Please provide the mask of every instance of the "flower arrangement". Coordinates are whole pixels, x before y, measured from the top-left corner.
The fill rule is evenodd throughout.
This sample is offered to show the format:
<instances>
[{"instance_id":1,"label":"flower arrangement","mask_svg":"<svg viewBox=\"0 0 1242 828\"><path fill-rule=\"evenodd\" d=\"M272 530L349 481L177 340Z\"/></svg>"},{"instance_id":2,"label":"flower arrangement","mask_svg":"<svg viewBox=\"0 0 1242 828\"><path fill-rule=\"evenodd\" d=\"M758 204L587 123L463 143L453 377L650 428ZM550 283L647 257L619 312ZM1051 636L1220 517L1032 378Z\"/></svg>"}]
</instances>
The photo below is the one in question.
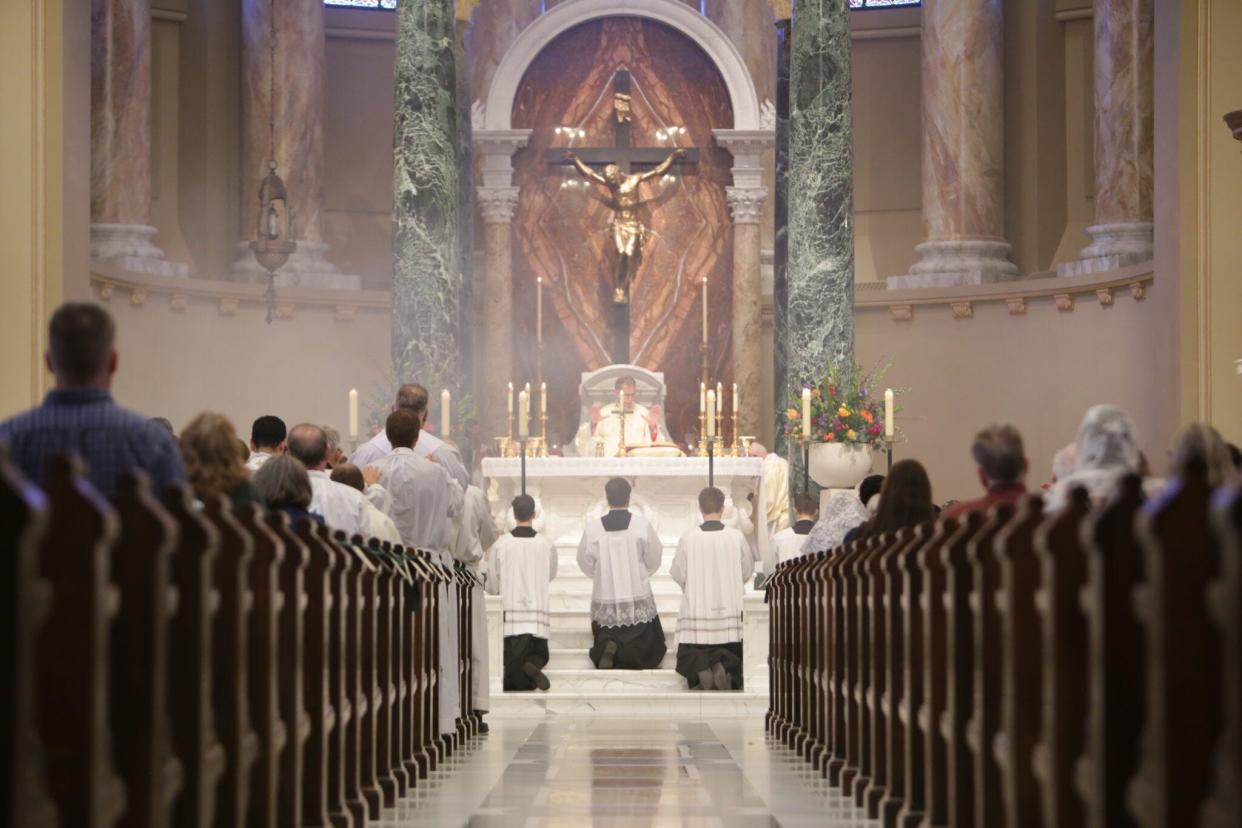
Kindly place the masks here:
<instances>
[{"instance_id":1,"label":"flower arrangement","mask_svg":"<svg viewBox=\"0 0 1242 828\"><path fill-rule=\"evenodd\" d=\"M811 442L863 445L880 450L887 449L891 440L885 437L885 397L882 389L874 393L892 364L884 361L866 372L855 360L843 371L840 363L832 363L826 376L809 385L811 400L811 432L808 436ZM790 396L790 403L785 413L784 435L792 441L801 441L803 437L802 390Z\"/></svg>"}]
</instances>

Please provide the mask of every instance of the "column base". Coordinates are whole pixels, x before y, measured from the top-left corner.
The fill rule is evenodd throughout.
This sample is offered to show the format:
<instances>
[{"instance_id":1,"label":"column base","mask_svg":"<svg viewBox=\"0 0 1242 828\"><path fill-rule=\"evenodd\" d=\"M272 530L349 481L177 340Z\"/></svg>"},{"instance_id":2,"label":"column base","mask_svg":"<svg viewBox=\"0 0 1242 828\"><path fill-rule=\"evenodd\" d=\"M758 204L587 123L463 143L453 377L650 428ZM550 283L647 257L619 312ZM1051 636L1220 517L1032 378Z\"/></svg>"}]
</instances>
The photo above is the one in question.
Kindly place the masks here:
<instances>
[{"instance_id":1,"label":"column base","mask_svg":"<svg viewBox=\"0 0 1242 828\"><path fill-rule=\"evenodd\" d=\"M1079 259L1058 265L1058 276L1079 276L1113 270L1153 260L1154 254L1154 224L1150 222L1120 222L1118 223L1094 225L1086 229L1093 242L1081 251Z\"/></svg>"},{"instance_id":2,"label":"column base","mask_svg":"<svg viewBox=\"0 0 1242 828\"><path fill-rule=\"evenodd\" d=\"M327 244L323 242L299 241L295 251L284 265L275 274L275 287L299 287L357 291L361 288L361 276L341 273L326 258ZM230 276L234 281L257 282L266 280L267 272L260 267L247 241L239 243Z\"/></svg>"},{"instance_id":3,"label":"column base","mask_svg":"<svg viewBox=\"0 0 1242 828\"><path fill-rule=\"evenodd\" d=\"M889 289L945 287L982 284L1013 280L1020 276L1017 266L1007 259L1012 247L1007 242L990 240L930 240L917 245L915 249L920 257L907 275L888 277L886 281Z\"/></svg>"},{"instance_id":4,"label":"column base","mask_svg":"<svg viewBox=\"0 0 1242 828\"><path fill-rule=\"evenodd\" d=\"M90 254L93 261L114 263L128 270L152 275L184 278L189 276L189 267L185 264L171 261L165 258L165 254L153 241L158 232L157 228L147 225L100 223L92 223L90 227Z\"/></svg>"}]
</instances>

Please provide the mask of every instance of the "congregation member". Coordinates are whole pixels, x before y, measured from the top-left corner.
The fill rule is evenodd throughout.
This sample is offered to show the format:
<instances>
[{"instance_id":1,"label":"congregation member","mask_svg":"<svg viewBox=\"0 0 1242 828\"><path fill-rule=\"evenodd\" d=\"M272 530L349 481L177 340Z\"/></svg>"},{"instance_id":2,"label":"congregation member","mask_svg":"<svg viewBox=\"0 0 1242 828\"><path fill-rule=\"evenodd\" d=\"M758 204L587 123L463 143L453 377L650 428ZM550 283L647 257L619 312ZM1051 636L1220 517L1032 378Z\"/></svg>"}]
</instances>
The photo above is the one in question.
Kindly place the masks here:
<instances>
[{"instance_id":1,"label":"congregation member","mask_svg":"<svg viewBox=\"0 0 1242 828\"><path fill-rule=\"evenodd\" d=\"M328 425L321 425L320 428L324 431L328 446L327 457L327 467L329 471L348 462L348 458L341 445L341 440L339 431L335 427Z\"/></svg>"},{"instance_id":2,"label":"congregation member","mask_svg":"<svg viewBox=\"0 0 1242 828\"><path fill-rule=\"evenodd\" d=\"M416 383L400 385L392 410L409 410L419 419L420 432L414 450L421 457L432 459L443 467L458 484L463 493L470 484L471 478L456 448L423 428L427 422L429 393L425 387ZM369 441L358 448L348 460L362 470L389 454L393 449L385 429L375 434Z\"/></svg>"},{"instance_id":3,"label":"congregation member","mask_svg":"<svg viewBox=\"0 0 1242 828\"><path fill-rule=\"evenodd\" d=\"M311 480L304 465L294 457L280 453L264 464L254 475L252 481L262 501L270 511L285 513L292 526L302 519L307 519L321 524L325 522L323 516L310 511L313 494Z\"/></svg>"},{"instance_id":4,"label":"congregation member","mask_svg":"<svg viewBox=\"0 0 1242 828\"><path fill-rule=\"evenodd\" d=\"M749 456L763 459L762 468L764 502L762 506L765 516L766 530L771 537L789 527L789 462L774 452L769 452L762 443L755 441L750 444Z\"/></svg>"},{"instance_id":5,"label":"congregation member","mask_svg":"<svg viewBox=\"0 0 1242 828\"><path fill-rule=\"evenodd\" d=\"M794 499L795 523L777 532L773 539L778 563L782 563L804 554L807 539L818 520L819 514L818 498L809 492L801 492Z\"/></svg>"},{"instance_id":6,"label":"congregation member","mask_svg":"<svg viewBox=\"0 0 1242 828\"><path fill-rule=\"evenodd\" d=\"M170 420L161 416L151 417L150 421L165 429L169 435L175 439L177 435L176 435L175 430Z\"/></svg>"},{"instance_id":7,"label":"congregation member","mask_svg":"<svg viewBox=\"0 0 1242 828\"><path fill-rule=\"evenodd\" d=\"M612 478L604 486L609 511L601 517L588 520L577 551L577 562L582 572L593 579L591 606L592 645L589 656L598 669L653 669L659 665L667 650L664 635L650 581L662 562L662 544L654 528L643 515L629 511L631 487L623 478Z\"/></svg>"},{"instance_id":8,"label":"congregation member","mask_svg":"<svg viewBox=\"0 0 1242 828\"><path fill-rule=\"evenodd\" d=\"M402 542L400 534L390 516L378 508L368 498L367 502L369 521L369 530L363 535L377 538L399 546ZM332 469L330 476L331 481L343 484L365 494L366 486L362 472L354 465L346 463Z\"/></svg>"},{"instance_id":9,"label":"congregation member","mask_svg":"<svg viewBox=\"0 0 1242 828\"><path fill-rule=\"evenodd\" d=\"M868 476L859 484L858 497L861 503L866 507L868 515L874 515L879 503L879 495L884 483L885 475L873 474Z\"/></svg>"},{"instance_id":10,"label":"congregation member","mask_svg":"<svg viewBox=\"0 0 1242 828\"><path fill-rule=\"evenodd\" d=\"M497 540L496 529L485 494L479 487L472 485L465 489L461 513L454 519L451 531L453 536L450 546L452 558L476 576L481 575L486 553ZM479 717L479 732L488 732L489 728L482 718L490 708L490 691L487 623L484 590L482 586L472 585L471 628L472 699L475 705L474 714Z\"/></svg>"},{"instance_id":11,"label":"congregation member","mask_svg":"<svg viewBox=\"0 0 1242 828\"><path fill-rule=\"evenodd\" d=\"M503 670L503 690L510 691L548 690L551 682L542 671L549 661L548 639L550 634L549 611L549 583L556 575L558 559L555 545L533 527L536 508L535 500L526 493L513 498L512 505L516 526L489 549L486 571L487 592L502 598Z\"/></svg>"},{"instance_id":12,"label":"congregation member","mask_svg":"<svg viewBox=\"0 0 1242 828\"><path fill-rule=\"evenodd\" d=\"M223 415L212 412L204 412L195 417L183 430L179 442L188 478L197 498L202 502L211 496L224 495L234 508L244 504L261 502L259 494L252 482L244 458L237 449L239 441L232 423Z\"/></svg>"},{"instance_id":13,"label":"congregation member","mask_svg":"<svg viewBox=\"0 0 1242 828\"><path fill-rule=\"evenodd\" d=\"M1175 479L1184 476L1191 464L1201 464L1206 472L1208 485L1213 489L1231 482L1238 476L1230 448L1217 429L1207 423L1195 422L1183 428L1176 437L1172 458L1172 473Z\"/></svg>"},{"instance_id":14,"label":"congregation member","mask_svg":"<svg viewBox=\"0 0 1242 828\"><path fill-rule=\"evenodd\" d=\"M842 542L849 543L857 539L882 535L935 520L937 515L930 480L924 466L916 460L906 459L894 464L884 482L875 514L865 523L847 533Z\"/></svg>"},{"instance_id":15,"label":"congregation member","mask_svg":"<svg viewBox=\"0 0 1242 828\"><path fill-rule=\"evenodd\" d=\"M286 442L286 451L304 465L311 482L313 495L309 510L313 513L321 515L328 526L352 536L356 534L366 536L370 530L370 516L366 499L361 493L347 485L331 480L327 467L327 438L320 427L309 423L302 423L290 429Z\"/></svg>"},{"instance_id":16,"label":"congregation member","mask_svg":"<svg viewBox=\"0 0 1242 828\"><path fill-rule=\"evenodd\" d=\"M690 689L729 690L742 689L742 618L745 584L753 571L753 560L748 543L739 530L725 526L722 520L725 498L722 490L709 486L700 492L698 499L703 522L682 536L670 568L670 576L683 590L677 630L678 646L675 670L686 679Z\"/></svg>"},{"instance_id":17,"label":"congregation member","mask_svg":"<svg viewBox=\"0 0 1242 828\"><path fill-rule=\"evenodd\" d=\"M386 440L392 451L374 461L381 483L392 497L391 515L405 546L433 553L439 563L451 567L450 542L451 520L463 510L463 490L439 462L434 462L414 451L420 437L421 419L412 409L399 407L387 416L385 427ZM445 734L455 733L457 720L460 716L459 677L456 654L459 650L457 590L442 583L438 585L439 643L441 679L438 683L439 707L438 733Z\"/></svg>"},{"instance_id":18,"label":"congregation member","mask_svg":"<svg viewBox=\"0 0 1242 828\"><path fill-rule=\"evenodd\" d=\"M1101 505L1115 492L1118 481L1126 475L1138 473L1140 466L1140 454L1133 424L1128 415L1118 407L1111 405L1096 405L1088 410L1079 429L1074 470L1062 478L1045 494L1045 512L1057 512L1066 505L1071 487L1082 487L1086 489L1093 505Z\"/></svg>"},{"instance_id":19,"label":"congregation member","mask_svg":"<svg viewBox=\"0 0 1242 828\"><path fill-rule=\"evenodd\" d=\"M1025 480L1029 467L1020 433L1012 425L992 425L976 433L970 452L977 466L977 476L985 491L984 496L974 500L959 502L944 510L943 516L958 519L972 512L986 513L994 506L1001 504L1016 504L1027 492Z\"/></svg>"},{"instance_id":20,"label":"congregation member","mask_svg":"<svg viewBox=\"0 0 1242 828\"><path fill-rule=\"evenodd\" d=\"M287 429L283 420L273 415L264 415L253 421L249 446L250 452L246 462L247 469L253 474L271 457L284 451Z\"/></svg>"},{"instance_id":21,"label":"congregation member","mask_svg":"<svg viewBox=\"0 0 1242 828\"><path fill-rule=\"evenodd\" d=\"M826 505L814 527L806 537L802 547L802 554L811 554L835 549L842 545L847 535L872 517L872 513L864 503L860 495L851 490L836 489L829 492Z\"/></svg>"},{"instance_id":22,"label":"congregation member","mask_svg":"<svg viewBox=\"0 0 1242 828\"><path fill-rule=\"evenodd\" d=\"M574 441L574 449L579 456L588 457L595 456L597 445L602 447L603 457L620 456L622 443L627 447L648 446L667 439L660 429L660 405L646 407L636 402L637 384L633 377L627 375L618 378L613 386L617 394L612 401L606 404L595 403L590 410L588 419L581 425ZM625 431L623 440L620 413L625 412Z\"/></svg>"},{"instance_id":23,"label":"congregation member","mask_svg":"<svg viewBox=\"0 0 1242 828\"><path fill-rule=\"evenodd\" d=\"M109 390L118 366L115 325L109 313L97 304L72 302L63 305L50 317L45 364L55 377L55 386L39 405L0 424L0 443L8 444L13 462L36 484L43 485L49 460L60 455L75 455L85 462L87 478L99 492L109 499L114 493L118 476L139 469L148 475L152 492L162 493L168 486L185 480L185 471L175 440L163 426L116 404Z\"/></svg>"}]
</instances>

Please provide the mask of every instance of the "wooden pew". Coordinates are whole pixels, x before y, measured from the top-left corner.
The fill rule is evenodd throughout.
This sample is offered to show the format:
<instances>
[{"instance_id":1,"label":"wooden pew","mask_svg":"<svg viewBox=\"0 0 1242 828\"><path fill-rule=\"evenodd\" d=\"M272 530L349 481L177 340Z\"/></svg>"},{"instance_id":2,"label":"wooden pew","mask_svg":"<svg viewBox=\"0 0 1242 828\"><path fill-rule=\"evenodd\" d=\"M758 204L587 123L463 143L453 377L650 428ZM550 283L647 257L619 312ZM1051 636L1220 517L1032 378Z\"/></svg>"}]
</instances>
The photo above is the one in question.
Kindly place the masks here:
<instances>
[{"instance_id":1,"label":"wooden pew","mask_svg":"<svg viewBox=\"0 0 1242 828\"><path fill-rule=\"evenodd\" d=\"M251 828L273 828L277 825L278 795L281 758L290 738L280 714L279 673L281 665L280 622L284 599L280 586L280 575L286 552L283 541L268 525L261 507L247 503L237 509L235 518L252 541L252 553L246 575L250 598L250 611L246 623L247 647L247 674L246 697L250 720L257 738L257 755L249 776L247 816L243 823Z\"/></svg>"},{"instance_id":2,"label":"wooden pew","mask_svg":"<svg viewBox=\"0 0 1242 828\"><path fill-rule=\"evenodd\" d=\"M849 713L848 684L848 645L846 635L847 610L845 600L845 588L842 569L849 556L849 545L834 550L824 563L822 574L824 586L825 622L823 631L827 641L828 672L830 677L826 688L828 724L830 744L824 775L833 784L839 784L846 766L849 749L848 717ZM800 625L799 620L794 619L795 628Z\"/></svg>"},{"instance_id":3,"label":"wooden pew","mask_svg":"<svg viewBox=\"0 0 1242 828\"><path fill-rule=\"evenodd\" d=\"M948 591L947 555L950 542L957 540L959 525L954 518L944 518L937 523L932 542L922 549L917 561L922 581L922 592L917 609L922 615L922 633L923 702L918 714L918 726L923 738L924 790L924 824L928 826L948 826L948 744L941 724L947 709L948 677L946 653L948 646L948 618L945 599Z\"/></svg>"},{"instance_id":4,"label":"wooden pew","mask_svg":"<svg viewBox=\"0 0 1242 828\"><path fill-rule=\"evenodd\" d=\"M1221 576L1209 589L1208 599L1219 631L1223 658L1222 704L1223 721L1214 755L1216 771L1213 790L1201 813L1201 824L1206 828L1224 828L1242 823L1242 485L1237 483L1218 492L1213 504L1213 525L1220 544Z\"/></svg>"},{"instance_id":5,"label":"wooden pew","mask_svg":"<svg viewBox=\"0 0 1242 828\"><path fill-rule=\"evenodd\" d=\"M182 785L182 768L171 748L168 698L169 621L177 602L171 583L171 557L177 541L178 527L149 492L146 476L139 473L121 475L117 482L114 504L121 529L112 553L112 580L122 597L110 640L111 721L116 740L117 765L126 789L127 801L122 826L170 826L173 802Z\"/></svg>"},{"instance_id":6,"label":"wooden pew","mask_svg":"<svg viewBox=\"0 0 1242 828\"><path fill-rule=\"evenodd\" d=\"M278 707L287 738L280 758L277 791L277 824L283 828L293 828L302 824L303 811L304 751L311 725L305 706L304 692L305 594L305 573L310 552L299 540L292 530L286 514L273 512L266 517L267 526L276 535L285 550L276 576L282 598L278 620Z\"/></svg>"},{"instance_id":7,"label":"wooden pew","mask_svg":"<svg viewBox=\"0 0 1242 828\"><path fill-rule=\"evenodd\" d=\"M215 562L214 578L219 601L212 638L213 651L212 666L214 714L218 733L226 758L218 794L218 821L223 824L244 825L249 804L251 772L259 750L259 736L252 728L249 704L249 613L254 600L248 576L253 563L255 539L234 515L229 500L221 495L204 499L203 514L216 529L220 542Z\"/></svg>"},{"instance_id":8,"label":"wooden pew","mask_svg":"<svg viewBox=\"0 0 1242 828\"><path fill-rule=\"evenodd\" d=\"M1033 755L1042 727L1042 678L1044 654L1036 598L1040 585L1039 561L1035 553L1034 535L1043 519L1043 500L1037 495L1030 495L1021 501L1016 515L996 540L1001 577L996 600L1002 628L1002 731L991 747L1001 768L1007 826L1041 825L1042 806Z\"/></svg>"},{"instance_id":9,"label":"wooden pew","mask_svg":"<svg viewBox=\"0 0 1242 828\"><path fill-rule=\"evenodd\" d=\"M335 713L334 726L328 736L328 753L327 762L328 784L327 796L329 816L334 826L361 825L365 820L365 808L359 796L356 754L351 757L351 738L355 706L349 687L355 682L357 665L350 662L350 650L356 657L357 642L350 638L350 630L358 631L360 607L354 596L359 562L352 552L337 543L328 527L318 523L313 527L318 541L334 560L330 578L331 606L328 637L328 701Z\"/></svg>"},{"instance_id":10,"label":"wooden pew","mask_svg":"<svg viewBox=\"0 0 1242 828\"><path fill-rule=\"evenodd\" d=\"M54 828L59 817L50 796L43 746L35 727L41 705L46 703L37 695L38 643L52 602L51 584L40 575L38 553L50 524L47 498L11 464L6 451L0 446L0 564L3 568L0 584L0 665L7 678L0 679L0 731L5 749L3 778L0 782L0 823L33 828Z\"/></svg>"},{"instance_id":11,"label":"wooden pew","mask_svg":"<svg viewBox=\"0 0 1242 828\"><path fill-rule=\"evenodd\" d=\"M857 565L859 618L859 634L863 647L864 661L859 671L864 688L860 698L861 712L861 766L859 779L855 784L854 795L857 806L866 807L873 801L878 805L887 770L882 764L884 753L881 743L883 729L881 709L883 688L884 644L882 617L883 576L876 565L886 549L896 542L895 536L890 535L872 540Z\"/></svg>"},{"instance_id":12,"label":"wooden pew","mask_svg":"<svg viewBox=\"0 0 1242 828\"><path fill-rule=\"evenodd\" d=\"M126 806L126 793L112 757L113 740L108 719L109 703L108 642L119 596L109 580L112 547L120 530L114 511L84 478L79 461L58 457L49 463L45 481L51 516L38 553L40 576L49 584L54 600L37 642L39 731L47 757L48 790L55 802L62 825L101 828L114 825Z\"/></svg>"},{"instance_id":13,"label":"wooden pew","mask_svg":"<svg viewBox=\"0 0 1242 828\"><path fill-rule=\"evenodd\" d=\"M343 566L346 607L342 646L343 671L340 681L340 691L344 698L343 705L347 710L341 730L341 751L343 758L344 802L355 824L360 826L366 822L369 810L363 782L363 731L368 715L369 696L364 690L364 648L371 646L363 634L368 628L366 617L368 609L366 579L374 576L375 566L358 544L354 544L342 531L332 533L332 539L348 562Z\"/></svg>"},{"instance_id":14,"label":"wooden pew","mask_svg":"<svg viewBox=\"0 0 1242 828\"><path fill-rule=\"evenodd\" d=\"M905 802L906 722L899 712L906 680L906 671L904 666L905 630L903 605L905 584L903 565L904 557L924 543L924 535L910 527L897 532L897 542L886 547L878 562L883 575L884 642L886 690L881 707L884 717L886 768L887 782L879 804L878 815L886 828L896 825Z\"/></svg>"},{"instance_id":15,"label":"wooden pew","mask_svg":"<svg viewBox=\"0 0 1242 828\"><path fill-rule=\"evenodd\" d=\"M388 597L389 629L389 683L390 687L388 743L390 774L396 783L397 797L404 797L412 783L404 764L402 753L403 734L405 717L405 704L408 688L403 668L404 614L405 587L410 577L405 566L403 547L392 547L385 541L382 547L393 563L395 576L391 581Z\"/></svg>"},{"instance_id":16,"label":"wooden pew","mask_svg":"<svg viewBox=\"0 0 1242 828\"><path fill-rule=\"evenodd\" d=\"M417 758L416 733L419 729L418 720L421 716L421 688L416 666L418 643L415 639L420 600L419 590L421 579L417 550L412 549L402 549L402 566L408 578L400 586L403 597L401 618L403 632L401 652L401 672L406 689L402 699L402 724L400 736L400 754L404 772L411 788L415 788L421 775Z\"/></svg>"},{"instance_id":17,"label":"wooden pew","mask_svg":"<svg viewBox=\"0 0 1242 828\"><path fill-rule=\"evenodd\" d=\"M352 545L363 550L371 566L362 569L359 585L363 603L361 636L359 692L361 703L359 711L359 763L360 791L370 819L378 819L384 802L384 793L380 783L379 720L383 702L383 694L379 682L381 593L386 564L377 556L378 544L374 549L364 545L361 537L355 536L351 541Z\"/></svg>"},{"instance_id":18,"label":"wooden pew","mask_svg":"<svg viewBox=\"0 0 1242 828\"><path fill-rule=\"evenodd\" d=\"M805 757L817 773L824 773L829 751L828 710L827 700L831 676L829 668L830 646L828 631L829 627L826 578L825 573L828 558L832 553L828 550L805 555L805 577L810 609L810 628L813 632L813 640L809 648L811 685L814 695L809 701L808 708L812 720L810 725L811 741Z\"/></svg>"},{"instance_id":19,"label":"wooden pew","mask_svg":"<svg viewBox=\"0 0 1242 828\"><path fill-rule=\"evenodd\" d=\"M436 709L436 680L438 657L435 621L437 612L436 574L433 570L429 553L416 550L414 558L418 581L420 605L417 628L417 672L419 676L419 688L418 709L415 720L416 729L415 738L416 752L415 756L419 779L425 779L435 766L433 743L435 735Z\"/></svg>"},{"instance_id":20,"label":"wooden pew","mask_svg":"<svg viewBox=\"0 0 1242 828\"><path fill-rule=\"evenodd\" d=\"M375 597L376 644L374 653L377 690L375 697L375 754L374 763L376 779L383 796L383 805L392 808L398 796L399 784L392 768L392 748L391 743L393 732L392 718L395 705L395 688L392 659L393 646L392 631L394 582L397 577L394 564L377 539L369 540L369 550L380 566Z\"/></svg>"},{"instance_id":21,"label":"wooden pew","mask_svg":"<svg viewBox=\"0 0 1242 828\"><path fill-rule=\"evenodd\" d=\"M973 589L971 598L974 665L972 714L967 727L967 740L972 754L975 827L990 828L1004 819L1003 785L1000 767L992 747L1001 729L1002 676L1003 672L1002 623L995 597L1000 587L1000 557L996 540L1014 517L1016 510L1011 504L1000 504L992 509L977 535L968 543L967 552L973 575Z\"/></svg>"},{"instance_id":22,"label":"wooden pew","mask_svg":"<svg viewBox=\"0 0 1242 828\"><path fill-rule=\"evenodd\" d=\"M958 531L951 536L942 553L945 570L944 602L946 630L943 668L945 672L945 706L940 728L945 742L946 764L947 823L953 826L971 826L975 824L973 791L974 775L973 762L967 735L967 727L973 710L975 666L973 598L974 594L974 575L969 555L970 544L984 527L985 515L977 511L965 515Z\"/></svg>"},{"instance_id":23,"label":"wooden pew","mask_svg":"<svg viewBox=\"0 0 1242 828\"><path fill-rule=\"evenodd\" d=\"M309 726L302 759L302 783L301 826L326 826L338 824L333 817L350 821L338 807L337 813L330 813L328 798L330 788L328 758L330 737L335 728L336 712L331 702L329 685L331 618L333 610L332 582L338 563L335 554L321 541L315 520L301 519L293 528L294 534L307 552L307 563L303 572L303 594L305 598L305 611L303 617L303 700Z\"/></svg>"},{"instance_id":24,"label":"wooden pew","mask_svg":"<svg viewBox=\"0 0 1242 828\"><path fill-rule=\"evenodd\" d=\"M792 678L794 686L794 708L786 735L786 744L792 750L800 754L806 741L813 693L810 662L813 632L806 623L800 623L795 633L795 649L792 654ZM794 568L793 575L796 599L795 608L800 619L806 619L811 607L809 576L810 563L802 558L798 558L799 564Z\"/></svg>"},{"instance_id":25,"label":"wooden pew","mask_svg":"<svg viewBox=\"0 0 1242 828\"><path fill-rule=\"evenodd\" d=\"M1142 556L1134 533L1134 520L1144 500L1141 479L1135 474L1122 479L1117 494L1088 519L1085 531L1088 558L1087 615L1089 627L1089 679L1090 693L1087 754L1078 773L1079 792L1086 804L1088 824L1095 828L1133 828L1136 824L1126 808L1126 787L1138 768L1144 711L1143 632L1132 601L1135 588L1144 580Z\"/></svg>"},{"instance_id":26,"label":"wooden pew","mask_svg":"<svg viewBox=\"0 0 1242 828\"><path fill-rule=\"evenodd\" d=\"M871 672L867 711L871 744L869 781L862 804L871 820L878 817L881 803L887 791L892 773L889 749L888 697L890 686L890 668L893 661L888 650L889 638L887 627L887 583L883 560L898 546L910 542L913 536L912 530L902 529L878 544L866 562L869 607L868 618L868 636L871 643Z\"/></svg>"},{"instance_id":27,"label":"wooden pew","mask_svg":"<svg viewBox=\"0 0 1242 828\"><path fill-rule=\"evenodd\" d=\"M1206 471L1201 463L1192 463L1180 479L1171 481L1162 494L1143 509L1137 523L1137 535L1144 553L1146 582L1136 598L1145 631L1146 711L1141 769L1129 788L1129 807L1138 824L1151 827L1181 824L1196 818L1209 793L1213 776L1213 752L1220 727L1221 681L1219 635L1209 616L1205 590L1219 574L1219 552L1210 528Z\"/></svg>"},{"instance_id":28,"label":"wooden pew","mask_svg":"<svg viewBox=\"0 0 1242 828\"><path fill-rule=\"evenodd\" d=\"M859 567L873 538L850 543L838 568L841 577L845 652L846 752L839 783L845 796L854 796L857 790L865 789L868 780L862 774L867 762L864 749L870 745L865 722L864 698L869 679L868 670L868 643L863 635L865 610L861 595L862 589Z\"/></svg>"},{"instance_id":29,"label":"wooden pew","mask_svg":"<svg viewBox=\"0 0 1242 828\"><path fill-rule=\"evenodd\" d=\"M1084 488L1071 489L1066 507L1039 527L1034 538L1042 585L1036 601L1042 623L1043 687L1042 735L1036 753L1035 767L1042 791L1044 824L1048 828L1079 828L1085 824L1085 813L1074 783L1074 774L1084 750L1089 689L1087 618L1083 615L1082 596L1087 580L1086 554L1080 536L1091 505Z\"/></svg>"}]
</instances>

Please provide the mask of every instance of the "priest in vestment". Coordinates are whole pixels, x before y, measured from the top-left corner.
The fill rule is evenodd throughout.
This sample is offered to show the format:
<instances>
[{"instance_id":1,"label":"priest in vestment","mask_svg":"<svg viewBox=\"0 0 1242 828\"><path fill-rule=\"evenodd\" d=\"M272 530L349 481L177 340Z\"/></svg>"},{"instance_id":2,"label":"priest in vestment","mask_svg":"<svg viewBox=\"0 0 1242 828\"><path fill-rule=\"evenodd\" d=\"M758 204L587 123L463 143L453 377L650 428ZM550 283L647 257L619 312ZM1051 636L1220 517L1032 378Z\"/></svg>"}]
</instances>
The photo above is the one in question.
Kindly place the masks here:
<instances>
[{"instance_id":1,"label":"priest in vestment","mask_svg":"<svg viewBox=\"0 0 1242 828\"><path fill-rule=\"evenodd\" d=\"M400 385L392 410L405 409L413 412L420 420L420 432L413 450L421 457L428 458L441 465L458 484L463 492L470 485L471 479L458 451L455 447L434 435L422 429L428 418L428 391L424 386L414 383ZM348 461L363 470L394 450L384 430L376 434L369 441L358 447Z\"/></svg>"},{"instance_id":2,"label":"priest in vestment","mask_svg":"<svg viewBox=\"0 0 1242 828\"><path fill-rule=\"evenodd\" d=\"M789 500L790 486L788 461L773 452L769 452L763 444L756 441L750 444L749 456L762 458L764 502L763 507L767 532L770 537L789 526Z\"/></svg>"},{"instance_id":3,"label":"priest in vestment","mask_svg":"<svg viewBox=\"0 0 1242 828\"><path fill-rule=\"evenodd\" d=\"M668 437L660 429L660 406L649 408L636 403L636 382L631 376L622 376L615 383L619 402L611 402L605 405L596 404L592 406L587 422L582 423L576 436L574 443L577 454L584 457L595 456L597 444L603 443L603 457L621 456L622 436L620 411L624 405L625 418L624 443L626 448L651 445L658 442L669 442Z\"/></svg>"},{"instance_id":4,"label":"priest in vestment","mask_svg":"<svg viewBox=\"0 0 1242 828\"><path fill-rule=\"evenodd\" d=\"M752 573L754 562L749 545L741 532L724 524L722 520L725 498L721 490L709 486L699 494L699 506L704 522L681 537L669 574L684 589L678 621L677 672L687 679L690 689L729 690L742 688L742 619L745 583Z\"/></svg>"},{"instance_id":5,"label":"priest in vestment","mask_svg":"<svg viewBox=\"0 0 1242 828\"><path fill-rule=\"evenodd\" d=\"M577 562L583 573L593 578L591 614L594 643L588 655L599 669L655 669L666 654L665 639L649 577L658 570L662 560L662 544L654 528L643 516L629 511L631 487L623 478L613 478L606 483L605 491L610 511L602 517L588 521L577 552Z\"/></svg>"}]
</instances>

